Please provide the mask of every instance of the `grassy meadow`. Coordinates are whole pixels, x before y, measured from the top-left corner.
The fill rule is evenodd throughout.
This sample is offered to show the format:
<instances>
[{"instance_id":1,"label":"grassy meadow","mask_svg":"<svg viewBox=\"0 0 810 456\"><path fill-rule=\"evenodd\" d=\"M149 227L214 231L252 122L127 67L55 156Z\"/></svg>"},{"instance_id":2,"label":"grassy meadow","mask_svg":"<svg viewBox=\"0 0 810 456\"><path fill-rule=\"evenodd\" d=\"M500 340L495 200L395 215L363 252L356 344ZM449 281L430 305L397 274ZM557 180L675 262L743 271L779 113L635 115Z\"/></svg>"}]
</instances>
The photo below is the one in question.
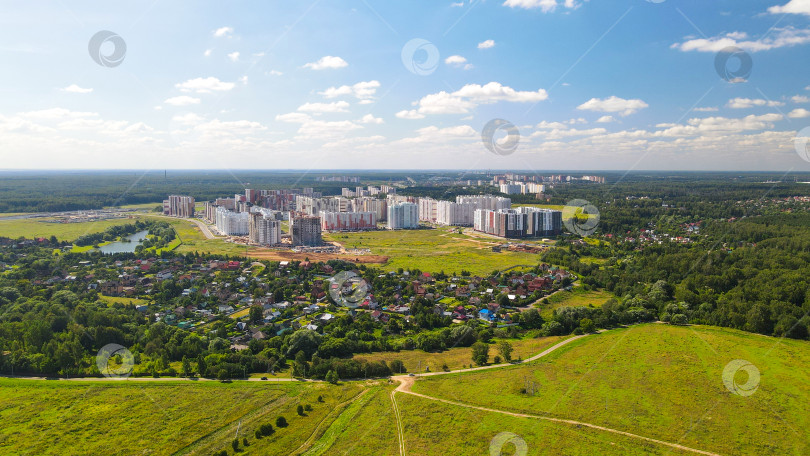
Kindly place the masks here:
<instances>
[{"instance_id":1,"label":"grassy meadow","mask_svg":"<svg viewBox=\"0 0 810 456\"><path fill-rule=\"evenodd\" d=\"M505 410L577 420L724 454L809 454L810 444L806 431L810 426L806 406L810 401L810 372L805 368L810 362L810 344L801 341L776 339L733 330L708 327L676 327L659 324L647 324L608 332L578 340L531 364L488 371L418 379L412 391L460 402ZM732 394L723 383L723 370L734 359L747 360L759 369L761 376L757 391L751 396ZM535 383L535 393L532 397L520 391L529 383ZM746 384L747 376L741 370L734 378L737 384Z\"/></svg>"},{"instance_id":2,"label":"grassy meadow","mask_svg":"<svg viewBox=\"0 0 810 456\"><path fill-rule=\"evenodd\" d=\"M14 239L21 237L29 238L44 237L48 238L53 235L57 237L60 241L72 241L79 237L84 235L103 231L109 227L133 223L134 219L125 218L76 223L58 223L46 222L47 219L36 218L28 219L0 220L0 236L8 237Z\"/></svg>"},{"instance_id":3,"label":"grassy meadow","mask_svg":"<svg viewBox=\"0 0 810 456\"><path fill-rule=\"evenodd\" d=\"M174 455L210 455L225 448L232 455L231 442L239 429L240 455L286 455L306 452L354 399L369 392L366 385L356 384L331 385L319 383L236 382L228 384L216 382L83 382L0 379L0 419L4 423L0 430L0 454L37 455L112 455L135 454ZM257 440L254 430L264 423L273 423L275 433ZM300 417L296 412L297 404L310 404L313 410ZM275 424L276 416L285 416L289 427L278 428ZM248 439L249 447L242 446L244 436Z\"/></svg>"},{"instance_id":4,"label":"grassy meadow","mask_svg":"<svg viewBox=\"0 0 810 456\"><path fill-rule=\"evenodd\" d=\"M396 399L400 408L406 433L405 444L406 454L421 455L448 454L463 456L474 456L494 454L515 454L513 443L502 446L502 453L490 453L494 438L502 432L512 433L524 441L529 455L686 455L690 453L620 435L577 426L512 416L462 407L398 393Z\"/></svg>"},{"instance_id":5,"label":"grassy meadow","mask_svg":"<svg viewBox=\"0 0 810 456\"><path fill-rule=\"evenodd\" d=\"M586 290L578 285L570 291L559 291L548 297L540 301L537 306L543 318L551 318L554 310L561 307L600 307L610 298L614 297L612 293L602 290Z\"/></svg>"},{"instance_id":6,"label":"grassy meadow","mask_svg":"<svg viewBox=\"0 0 810 456\"><path fill-rule=\"evenodd\" d=\"M425 271L456 273L466 270L479 275L488 274L494 270L522 264L533 265L538 263L540 255L518 252L507 252L493 253L490 247L503 243L500 240L469 236L447 228L437 229L362 232L354 233L331 233L324 235L325 239L339 242L346 248L368 248L373 254L390 256L388 263L382 267L386 270L407 269L415 268Z\"/></svg>"},{"instance_id":7,"label":"grassy meadow","mask_svg":"<svg viewBox=\"0 0 810 456\"><path fill-rule=\"evenodd\" d=\"M394 360L401 360L409 373L420 372L424 372L426 367L432 372L441 371L444 363L452 370L467 368L472 362L472 347L458 347L439 352L427 352L420 350L405 350L398 352L378 352L366 354L358 354L353 357L358 360L375 361L383 360L387 363ZM515 348L512 354L513 359L528 358L539 353L566 337L550 337L518 339L506 339ZM492 339L496 342L490 345L489 357L491 362L498 353L497 346L498 339Z\"/></svg>"}]
</instances>

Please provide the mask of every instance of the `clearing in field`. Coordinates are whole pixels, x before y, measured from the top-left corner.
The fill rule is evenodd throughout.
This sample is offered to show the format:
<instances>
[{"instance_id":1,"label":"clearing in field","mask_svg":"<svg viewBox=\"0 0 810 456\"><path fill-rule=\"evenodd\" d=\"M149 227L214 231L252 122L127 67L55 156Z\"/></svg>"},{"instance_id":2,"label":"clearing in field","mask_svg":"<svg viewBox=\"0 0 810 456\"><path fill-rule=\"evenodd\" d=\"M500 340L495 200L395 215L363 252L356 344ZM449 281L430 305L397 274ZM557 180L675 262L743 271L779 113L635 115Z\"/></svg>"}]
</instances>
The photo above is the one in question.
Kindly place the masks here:
<instances>
[{"instance_id":1,"label":"clearing in field","mask_svg":"<svg viewBox=\"0 0 810 456\"><path fill-rule=\"evenodd\" d=\"M373 254L390 257L388 263L384 265L384 270L409 269L416 269L433 272L459 273L463 270L479 275L488 274L497 269L503 269L517 264L532 265L539 263L539 255L519 252L492 252L491 247L504 242L500 240L479 238L458 233L458 229L438 228L433 229L390 231L376 231L352 233L331 233L324 235L325 239L338 242L348 249L358 248L371 250Z\"/></svg>"},{"instance_id":2,"label":"clearing in field","mask_svg":"<svg viewBox=\"0 0 810 456\"><path fill-rule=\"evenodd\" d=\"M543 318L551 318L554 310L563 307L600 307L611 298L614 297L612 293L602 290L587 290L581 287L575 287L570 291L559 291L539 301L537 307Z\"/></svg>"}]
</instances>

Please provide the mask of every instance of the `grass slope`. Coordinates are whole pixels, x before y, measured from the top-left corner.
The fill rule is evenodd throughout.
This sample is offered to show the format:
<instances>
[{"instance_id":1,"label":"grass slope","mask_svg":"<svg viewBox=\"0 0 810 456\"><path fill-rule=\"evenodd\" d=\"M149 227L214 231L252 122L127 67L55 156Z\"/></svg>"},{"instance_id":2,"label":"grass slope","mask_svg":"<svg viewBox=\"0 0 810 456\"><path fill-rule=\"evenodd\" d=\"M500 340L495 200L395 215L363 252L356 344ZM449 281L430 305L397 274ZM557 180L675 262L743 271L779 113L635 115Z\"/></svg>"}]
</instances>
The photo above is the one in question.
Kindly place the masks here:
<instances>
[{"instance_id":1,"label":"grass slope","mask_svg":"<svg viewBox=\"0 0 810 456\"><path fill-rule=\"evenodd\" d=\"M614 295L610 292L601 290L585 290L581 287L575 287L570 291L559 291L539 302L538 309L543 317L547 319L552 318L554 310L563 307L600 307Z\"/></svg>"},{"instance_id":2,"label":"grass slope","mask_svg":"<svg viewBox=\"0 0 810 456\"><path fill-rule=\"evenodd\" d=\"M623 436L582 427L533 419L514 417L493 412L486 412L434 401L405 394L397 394L396 399L400 407L406 432L405 446L407 454L429 455L442 454L457 456L476 456L494 454L515 454L513 443L502 446L502 453L491 453L491 446L496 436L503 432L515 434L525 442L528 455L667 455L681 455L692 454Z\"/></svg>"},{"instance_id":3,"label":"grass slope","mask_svg":"<svg viewBox=\"0 0 810 456\"><path fill-rule=\"evenodd\" d=\"M806 430L810 424L806 409L810 399L810 374L805 367L810 363L810 343L776 339L738 331L705 327L676 327L649 323L581 339L530 365L484 372L421 379L413 386L415 392L481 406L577 420L723 454L807 454L810 450ZM723 384L723 368L734 359L744 359L755 365L762 375L758 390L748 397L732 394ZM529 396L520 392L528 380L537 384L535 396ZM735 379L739 385L748 381L744 373L738 373Z\"/></svg>"}]
</instances>

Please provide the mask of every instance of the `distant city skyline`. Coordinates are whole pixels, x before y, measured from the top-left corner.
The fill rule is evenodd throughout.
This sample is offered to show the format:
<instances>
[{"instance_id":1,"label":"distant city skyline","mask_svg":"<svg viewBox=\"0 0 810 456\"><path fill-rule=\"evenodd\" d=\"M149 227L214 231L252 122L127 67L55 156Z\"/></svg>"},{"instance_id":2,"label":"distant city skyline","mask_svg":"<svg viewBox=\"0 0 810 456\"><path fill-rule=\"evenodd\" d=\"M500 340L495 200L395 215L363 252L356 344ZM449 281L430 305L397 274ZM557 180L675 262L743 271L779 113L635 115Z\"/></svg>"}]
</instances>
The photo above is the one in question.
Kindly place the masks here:
<instances>
[{"instance_id":1,"label":"distant city skyline","mask_svg":"<svg viewBox=\"0 0 810 456\"><path fill-rule=\"evenodd\" d=\"M810 156L795 141L810 124L810 62L805 58L810 40L810 0L701 1L697 0L631 0L616 3L579 0L416 1L405 4L380 0L357 2L220 3L181 1L109 5L103 2L15 4L0 19L0 53L6 63L0 73L0 169L300 170L317 172L363 170L454 170L538 172L651 171L810 171Z\"/></svg>"}]
</instances>

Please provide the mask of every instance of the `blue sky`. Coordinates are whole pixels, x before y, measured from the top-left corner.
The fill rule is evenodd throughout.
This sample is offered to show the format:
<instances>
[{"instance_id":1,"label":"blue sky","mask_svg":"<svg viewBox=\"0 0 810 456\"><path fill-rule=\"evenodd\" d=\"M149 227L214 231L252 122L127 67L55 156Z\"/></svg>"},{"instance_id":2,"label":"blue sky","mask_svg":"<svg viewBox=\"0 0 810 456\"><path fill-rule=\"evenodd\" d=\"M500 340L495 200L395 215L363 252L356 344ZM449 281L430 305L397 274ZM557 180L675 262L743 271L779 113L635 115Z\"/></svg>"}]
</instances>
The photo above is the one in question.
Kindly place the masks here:
<instances>
[{"instance_id":1,"label":"blue sky","mask_svg":"<svg viewBox=\"0 0 810 456\"><path fill-rule=\"evenodd\" d=\"M159 0L138 2L13 2L0 18L0 96L0 156L3 168L379 168L528 169L810 170L810 164L797 154L794 140L810 122L810 0L686 1L515 0L483 1L297 1L215 2ZM481 131L491 119L504 119L518 128L521 142L513 153L494 154L483 145ZM105 66L92 59L87 44L103 29L115 33L127 46L121 64ZM717 53L732 46L751 57L751 73L730 83L715 68ZM115 47L108 41L95 53L99 61ZM736 72L739 60L731 58L728 69ZM502 130L493 140L504 141Z\"/></svg>"}]
</instances>

